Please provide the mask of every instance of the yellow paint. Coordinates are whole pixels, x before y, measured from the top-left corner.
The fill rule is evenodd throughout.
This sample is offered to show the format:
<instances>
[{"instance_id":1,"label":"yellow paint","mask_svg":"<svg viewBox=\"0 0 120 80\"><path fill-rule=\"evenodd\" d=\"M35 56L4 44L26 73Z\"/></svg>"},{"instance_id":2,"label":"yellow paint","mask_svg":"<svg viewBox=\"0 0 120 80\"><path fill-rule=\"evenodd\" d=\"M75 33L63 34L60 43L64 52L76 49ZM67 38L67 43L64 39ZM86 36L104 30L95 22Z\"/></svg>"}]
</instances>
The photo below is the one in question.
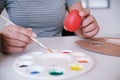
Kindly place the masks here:
<instances>
[{"instance_id":1,"label":"yellow paint","mask_svg":"<svg viewBox=\"0 0 120 80\"><path fill-rule=\"evenodd\" d=\"M74 64L76 65L72 65L70 68L71 70L80 71L78 70L83 70L83 68L78 64Z\"/></svg>"}]
</instances>

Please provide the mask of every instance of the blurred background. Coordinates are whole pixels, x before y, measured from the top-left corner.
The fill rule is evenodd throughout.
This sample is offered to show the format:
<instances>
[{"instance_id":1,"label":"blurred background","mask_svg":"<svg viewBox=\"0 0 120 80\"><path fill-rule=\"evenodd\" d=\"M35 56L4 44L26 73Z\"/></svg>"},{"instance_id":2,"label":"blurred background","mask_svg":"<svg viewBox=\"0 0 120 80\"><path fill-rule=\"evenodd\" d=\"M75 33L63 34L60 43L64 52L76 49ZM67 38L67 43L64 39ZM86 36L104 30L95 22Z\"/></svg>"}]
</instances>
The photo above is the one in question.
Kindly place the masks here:
<instances>
[{"instance_id":1,"label":"blurred background","mask_svg":"<svg viewBox=\"0 0 120 80\"><path fill-rule=\"evenodd\" d=\"M83 5L85 8L89 8L91 10L91 14L93 14L96 18L100 26L100 31L98 35L96 36L109 36L113 35L111 36L116 36L120 37L120 0L82 0ZM0 31L2 30L6 23L3 19L0 19ZM4 10L2 14L8 18L6 11Z\"/></svg>"}]
</instances>

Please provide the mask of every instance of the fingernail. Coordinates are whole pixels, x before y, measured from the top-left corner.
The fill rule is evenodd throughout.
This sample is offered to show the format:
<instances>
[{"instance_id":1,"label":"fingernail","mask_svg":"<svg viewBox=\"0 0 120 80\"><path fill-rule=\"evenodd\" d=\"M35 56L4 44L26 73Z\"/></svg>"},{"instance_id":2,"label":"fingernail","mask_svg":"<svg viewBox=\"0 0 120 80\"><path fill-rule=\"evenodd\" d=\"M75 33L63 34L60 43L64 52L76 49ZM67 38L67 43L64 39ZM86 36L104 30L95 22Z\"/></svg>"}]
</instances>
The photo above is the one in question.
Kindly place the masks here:
<instances>
[{"instance_id":1,"label":"fingernail","mask_svg":"<svg viewBox=\"0 0 120 80\"><path fill-rule=\"evenodd\" d=\"M32 35L32 37L35 37L36 39L37 35L37 34L33 32Z\"/></svg>"}]
</instances>

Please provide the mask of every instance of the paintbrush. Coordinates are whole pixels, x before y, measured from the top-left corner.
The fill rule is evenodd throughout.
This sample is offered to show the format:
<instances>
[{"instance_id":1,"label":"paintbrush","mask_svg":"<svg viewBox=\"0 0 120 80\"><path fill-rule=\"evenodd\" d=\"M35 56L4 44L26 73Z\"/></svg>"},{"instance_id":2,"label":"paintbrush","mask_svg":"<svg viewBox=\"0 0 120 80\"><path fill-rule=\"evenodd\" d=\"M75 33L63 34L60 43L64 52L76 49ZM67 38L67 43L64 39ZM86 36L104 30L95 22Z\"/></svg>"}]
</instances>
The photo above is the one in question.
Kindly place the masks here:
<instances>
[{"instance_id":1,"label":"paintbrush","mask_svg":"<svg viewBox=\"0 0 120 80\"><path fill-rule=\"evenodd\" d=\"M35 38L31 37L30 36L31 40L32 40L37 43L42 47L44 48L51 53L53 53L52 49L49 48L44 45ZM10 24L12 25L16 25L8 19L2 15L0 15L2 18Z\"/></svg>"}]
</instances>

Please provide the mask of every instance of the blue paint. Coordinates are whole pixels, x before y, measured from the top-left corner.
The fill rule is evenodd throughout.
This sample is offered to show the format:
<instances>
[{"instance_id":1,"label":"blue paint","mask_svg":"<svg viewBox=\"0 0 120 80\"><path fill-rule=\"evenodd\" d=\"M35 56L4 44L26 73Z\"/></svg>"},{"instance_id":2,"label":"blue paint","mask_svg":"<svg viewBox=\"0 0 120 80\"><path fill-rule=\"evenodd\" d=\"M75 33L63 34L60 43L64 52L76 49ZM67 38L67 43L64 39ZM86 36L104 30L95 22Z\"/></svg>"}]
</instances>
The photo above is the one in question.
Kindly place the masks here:
<instances>
[{"instance_id":1,"label":"blue paint","mask_svg":"<svg viewBox=\"0 0 120 80\"><path fill-rule=\"evenodd\" d=\"M37 71L34 71L29 74L39 74L41 72Z\"/></svg>"}]
</instances>

